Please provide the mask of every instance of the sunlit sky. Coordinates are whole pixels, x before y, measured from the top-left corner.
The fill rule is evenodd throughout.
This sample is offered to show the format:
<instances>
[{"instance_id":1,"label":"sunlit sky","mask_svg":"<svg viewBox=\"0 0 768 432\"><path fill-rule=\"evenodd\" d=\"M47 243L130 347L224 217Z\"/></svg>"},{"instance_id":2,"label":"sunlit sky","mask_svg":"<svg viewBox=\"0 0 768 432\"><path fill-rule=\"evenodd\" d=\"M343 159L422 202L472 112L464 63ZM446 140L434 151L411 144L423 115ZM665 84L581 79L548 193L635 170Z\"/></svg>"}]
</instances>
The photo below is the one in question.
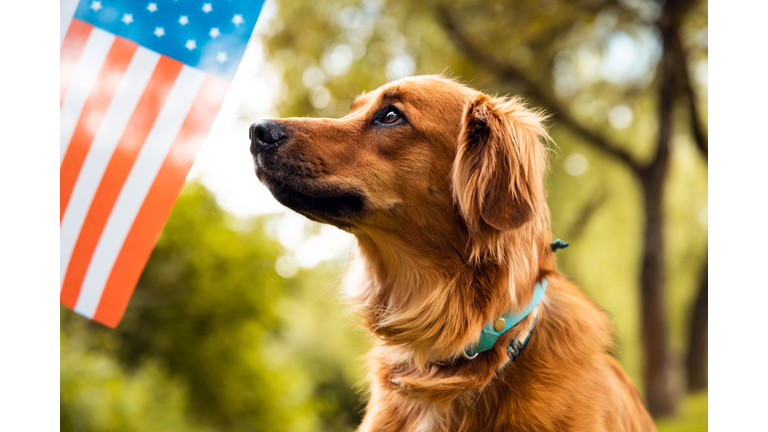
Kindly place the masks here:
<instances>
[{"instance_id":1,"label":"sunlit sky","mask_svg":"<svg viewBox=\"0 0 768 432\"><path fill-rule=\"evenodd\" d=\"M256 178L249 149L248 128L251 123L260 118L277 116L274 110L274 99L277 95L275 89L280 86L279 78L264 60L264 54L260 39L267 27L269 20L275 16L276 10L274 2L267 0L256 26L255 32L232 84L213 126L188 175L187 180L197 179L215 194L221 206L237 216L244 216L285 211L284 207L277 202Z\"/></svg>"}]
</instances>

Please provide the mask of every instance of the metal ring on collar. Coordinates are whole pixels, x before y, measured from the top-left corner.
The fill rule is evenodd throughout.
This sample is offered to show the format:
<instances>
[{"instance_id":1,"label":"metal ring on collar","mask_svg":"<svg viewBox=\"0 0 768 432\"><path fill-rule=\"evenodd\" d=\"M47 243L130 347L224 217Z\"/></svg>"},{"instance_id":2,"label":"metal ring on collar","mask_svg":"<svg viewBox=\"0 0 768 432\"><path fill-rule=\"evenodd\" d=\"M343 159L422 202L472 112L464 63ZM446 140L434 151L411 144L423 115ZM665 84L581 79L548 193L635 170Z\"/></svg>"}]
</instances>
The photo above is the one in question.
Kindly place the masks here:
<instances>
[{"instance_id":1,"label":"metal ring on collar","mask_svg":"<svg viewBox=\"0 0 768 432\"><path fill-rule=\"evenodd\" d=\"M470 360L471 360L475 359L478 355L480 353L475 353L474 355L470 356L464 351L462 351L462 355L463 355L465 359Z\"/></svg>"}]
</instances>

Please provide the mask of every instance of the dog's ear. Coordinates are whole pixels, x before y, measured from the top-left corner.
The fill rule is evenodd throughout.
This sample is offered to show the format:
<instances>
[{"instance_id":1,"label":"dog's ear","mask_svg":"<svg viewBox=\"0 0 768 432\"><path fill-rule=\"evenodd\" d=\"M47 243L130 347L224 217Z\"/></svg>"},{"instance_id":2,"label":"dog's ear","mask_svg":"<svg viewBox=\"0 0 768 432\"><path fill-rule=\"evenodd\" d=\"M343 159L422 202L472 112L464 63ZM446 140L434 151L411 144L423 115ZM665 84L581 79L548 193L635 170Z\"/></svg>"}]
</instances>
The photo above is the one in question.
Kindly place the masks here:
<instances>
[{"instance_id":1,"label":"dog's ear","mask_svg":"<svg viewBox=\"0 0 768 432\"><path fill-rule=\"evenodd\" d=\"M480 94L468 103L464 111L452 179L454 198L462 215L472 231L477 234L486 232L490 229L502 232L519 228L543 210L545 199L543 180L546 168L546 150L539 138L549 138L543 124L545 118L542 114L528 109L518 98L495 98Z\"/></svg>"}]
</instances>

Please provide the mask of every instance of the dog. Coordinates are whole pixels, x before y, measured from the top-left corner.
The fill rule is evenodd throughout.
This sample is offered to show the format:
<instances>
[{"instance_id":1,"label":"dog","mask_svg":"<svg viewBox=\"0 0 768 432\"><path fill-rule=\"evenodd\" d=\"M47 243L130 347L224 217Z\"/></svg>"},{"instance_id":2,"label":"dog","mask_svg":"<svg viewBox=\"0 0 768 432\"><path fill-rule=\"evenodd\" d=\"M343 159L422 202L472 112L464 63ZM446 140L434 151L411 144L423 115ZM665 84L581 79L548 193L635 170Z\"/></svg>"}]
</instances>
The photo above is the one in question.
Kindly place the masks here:
<instances>
[{"instance_id":1,"label":"dog","mask_svg":"<svg viewBox=\"0 0 768 432\"><path fill-rule=\"evenodd\" d=\"M614 331L605 313L556 269L549 214L543 182L547 169L545 114L527 107L519 97L493 97L441 76L418 76L392 82L357 98L343 119L311 118L264 119L252 124L249 131L256 175L280 203L312 220L335 226L356 236L358 252L344 283L346 296L365 330L374 336L374 346L368 355L370 394L360 431L652 431L656 428L631 381L611 354Z\"/></svg>"}]
</instances>

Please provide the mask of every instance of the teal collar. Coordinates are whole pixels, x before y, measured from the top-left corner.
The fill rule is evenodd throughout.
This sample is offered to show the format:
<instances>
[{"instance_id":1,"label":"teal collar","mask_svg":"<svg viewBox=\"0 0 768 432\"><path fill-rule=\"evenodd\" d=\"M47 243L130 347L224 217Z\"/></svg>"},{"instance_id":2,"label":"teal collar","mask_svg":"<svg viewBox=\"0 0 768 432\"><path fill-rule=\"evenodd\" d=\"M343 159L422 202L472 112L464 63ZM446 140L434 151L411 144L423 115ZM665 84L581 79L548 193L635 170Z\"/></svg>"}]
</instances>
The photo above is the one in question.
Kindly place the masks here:
<instances>
[{"instance_id":1,"label":"teal collar","mask_svg":"<svg viewBox=\"0 0 768 432\"><path fill-rule=\"evenodd\" d=\"M539 304L543 298L547 287L547 281L544 277L540 282L536 280L534 295L529 305L523 310L519 312L515 312L511 311L501 317L496 319L482 330L479 340L464 350L462 354L466 359L471 360L475 358L478 354L492 349L499 337L528 316ZM538 317L536 317L522 343L515 337L507 348L507 352L509 359L501 369L505 368L513 358L517 356L529 339L536 321ZM568 247L569 243L558 239L550 244L552 252Z\"/></svg>"},{"instance_id":2,"label":"teal collar","mask_svg":"<svg viewBox=\"0 0 768 432\"><path fill-rule=\"evenodd\" d=\"M530 303L524 310L517 312L511 311L489 324L482 330L478 342L465 349L464 354L465 358L470 359L474 359L479 353L487 351L493 348L498 338L528 316L538 305L542 299L546 290L547 284L546 277L541 282L537 281L535 285L535 289L533 298ZM511 347L516 353L524 346L528 339L521 344L515 340Z\"/></svg>"}]
</instances>

